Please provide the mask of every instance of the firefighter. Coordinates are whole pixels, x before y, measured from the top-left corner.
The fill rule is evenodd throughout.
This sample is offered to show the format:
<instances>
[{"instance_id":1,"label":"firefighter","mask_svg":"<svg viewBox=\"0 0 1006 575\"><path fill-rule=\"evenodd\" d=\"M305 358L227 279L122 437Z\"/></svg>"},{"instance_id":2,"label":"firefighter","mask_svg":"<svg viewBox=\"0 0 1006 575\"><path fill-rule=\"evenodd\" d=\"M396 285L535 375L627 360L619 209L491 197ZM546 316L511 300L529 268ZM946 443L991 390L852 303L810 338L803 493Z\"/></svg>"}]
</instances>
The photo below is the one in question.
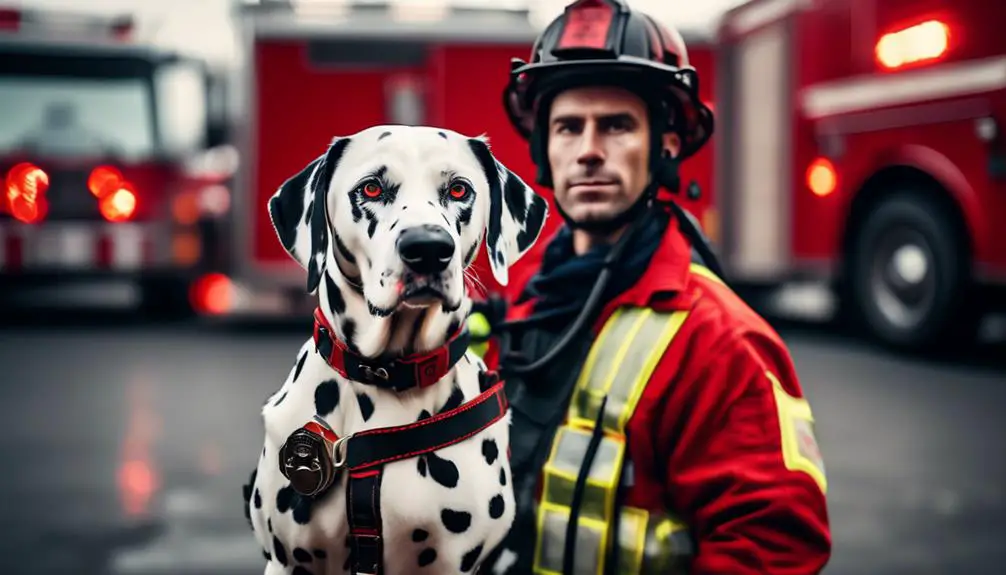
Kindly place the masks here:
<instances>
[{"instance_id":1,"label":"firefighter","mask_svg":"<svg viewBox=\"0 0 1006 575\"><path fill-rule=\"evenodd\" d=\"M678 163L699 151L713 132L712 111L698 99L698 81L680 34L618 0L581 0L570 5L536 40L529 63L514 59L503 102L515 127L528 141L541 185L551 189L564 226L538 244L540 263L512 301L493 300L480 307L471 326L491 333L484 360L504 378L512 407L510 477L500 476L501 485L511 481L517 497L517 519L507 539L484 561L482 573L797 575L820 573L831 552L824 465L815 440L813 416L783 340L725 284L711 249L688 214L673 201Z\"/></svg>"}]
</instances>

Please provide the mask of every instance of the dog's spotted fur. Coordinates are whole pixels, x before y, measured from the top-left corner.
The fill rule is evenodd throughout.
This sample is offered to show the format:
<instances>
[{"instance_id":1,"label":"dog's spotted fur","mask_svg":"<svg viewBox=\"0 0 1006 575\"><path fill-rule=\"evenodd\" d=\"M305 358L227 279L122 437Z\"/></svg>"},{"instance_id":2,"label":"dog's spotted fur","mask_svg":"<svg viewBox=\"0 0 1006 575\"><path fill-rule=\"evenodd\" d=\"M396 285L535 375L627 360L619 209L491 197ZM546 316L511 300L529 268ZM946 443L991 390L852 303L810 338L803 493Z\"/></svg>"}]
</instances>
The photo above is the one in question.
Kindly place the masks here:
<instances>
[{"instance_id":1,"label":"dog's spotted fur","mask_svg":"<svg viewBox=\"0 0 1006 575\"><path fill-rule=\"evenodd\" d=\"M546 203L491 155L485 140L427 127L380 126L334 141L325 154L285 183L269 203L270 215L285 249L308 270L308 291L318 296L320 306L339 336L355 351L369 357L420 352L439 347L462 323L471 307L463 276L484 238L496 280L506 284L508 267L529 249L539 235L546 215ZM296 495L278 469L278 450L290 434L318 413L342 436L361 430L409 423L458 406L474 398L487 387L482 360L469 353L442 380L427 389L393 393L342 378L316 353L310 339L298 352L285 383L264 405L265 447L244 491L247 515L266 560L266 575L342 574L349 568L344 475L317 501ZM507 458L509 414L498 423L466 441L423 456L386 465L381 492L385 571L387 575L469 573L502 541L515 515ZM398 232L424 223L442 225L455 241L455 254L447 270L431 281L441 297L403 303L413 281L394 248ZM368 178L383 189L378 199L361 193ZM462 199L448 194L453 182L469 186Z\"/></svg>"}]
</instances>

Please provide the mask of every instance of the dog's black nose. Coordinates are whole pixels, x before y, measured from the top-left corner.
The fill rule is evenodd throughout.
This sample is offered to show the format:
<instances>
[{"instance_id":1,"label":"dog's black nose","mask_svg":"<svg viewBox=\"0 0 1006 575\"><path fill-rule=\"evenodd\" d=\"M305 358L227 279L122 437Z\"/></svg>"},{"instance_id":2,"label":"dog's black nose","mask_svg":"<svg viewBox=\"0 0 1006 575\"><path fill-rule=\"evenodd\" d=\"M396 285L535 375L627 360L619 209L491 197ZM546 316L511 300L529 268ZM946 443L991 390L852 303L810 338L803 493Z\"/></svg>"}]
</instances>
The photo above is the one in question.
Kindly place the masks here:
<instances>
[{"instance_id":1,"label":"dog's black nose","mask_svg":"<svg viewBox=\"0 0 1006 575\"><path fill-rule=\"evenodd\" d=\"M416 274L429 275L443 272L449 264L454 254L455 248L455 243L448 231L441 226L428 224L409 228L403 231L397 241L397 250L404 263Z\"/></svg>"}]
</instances>

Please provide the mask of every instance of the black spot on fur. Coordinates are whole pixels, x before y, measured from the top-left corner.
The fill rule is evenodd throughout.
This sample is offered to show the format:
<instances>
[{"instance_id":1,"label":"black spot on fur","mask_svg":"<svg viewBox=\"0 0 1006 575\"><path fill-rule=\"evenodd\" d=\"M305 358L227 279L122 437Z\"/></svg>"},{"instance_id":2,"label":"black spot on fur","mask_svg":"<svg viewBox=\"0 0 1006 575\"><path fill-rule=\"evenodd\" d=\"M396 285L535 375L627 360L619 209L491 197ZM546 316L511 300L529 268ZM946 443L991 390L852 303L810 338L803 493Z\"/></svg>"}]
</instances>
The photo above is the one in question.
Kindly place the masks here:
<instances>
[{"instance_id":1,"label":"black spot on fur","mask_svg":"<svg viewBox=\"0 0 1006 575\"><path fill-rule=\"evenodd\" d=\"M288 566L288 561L286 549L277 537L273 536L273 552L274 556L279 563L284 566Z\"/></svg>"},{"instance_id":2,"label":"black spot on fur","mask_svg":"<svg viewBox=\"0 0 1006 575\"><path fill-rule=\"evenodd\" d=\"M354 320L350 319L346 319L342 324L342 332L345 343L350 350L356 352L358 349L355 343L356 325Z\"/></svg>"},{"instance_id":3,"label":"black spot on fur","mask_svg":"<svg viewBox=\"0 0 1006 575\"><path fill-rule=\"evenodd\" d=\"M377 218L372 218L369 222L367 230L368 236L369 238L373 238L376 232L377 225L378 221Z\"/></svg>"},{"instance_id":4,"label":"black spot on fur","mask_svg":"<svg viewBox=\"0 0 1006 575\"><path fill-rule=\"evenodd\" d=\"M302 566L298 565L299 566L295 566L291 574L292 575L313 575L311 571L306 568Z\"/></svg>"},{"instance_id":5,"label":"black spot on fur","mask_svg":"<svg viewBox=\"0 0 1006 575\"><path fill-rule=\"evenodd\" d=\"M389 227L388 231L390 232L394 230L397 226L398 225L400 220L395 220Z\"/></svg>"},{"instance_id":6,"label":"black spot on fur","mask_svg":"<svg viewBox=\"0 0 1006 575\"><path fill-rule=\"evenodd\" d=\"M490 438L483 439L482 448L482 453L487 463L491 465L495 462L498 457L499 453L498 447L494 439Z\"/></svg>"},{"instance_id":7,"label":"black spot on fur","mask_svg":"<svg viewBox=\"0 0 1006 575\"><path fill-rule=\"evenodd\" d=\"M257 487L254 492L254 504L256 509L261 509L262 505L262 500L260 492Z\"/></svg>"},{"instance_id":8,"label":"black spot on fur","mask_svg":"<svg viewBox=\"0 0 1006 575\"><path fill-rule=\"evenodd\" d=\"M437 554L435 550L431 548L425 548L419 555L418 559L418 563L420 567L424 567L429 565L433 563L437 558Z\"/></svg>"},{"instance_id":9,"label":"black spot on fur","mask_svg":"<svg viewBox=\"0 0 1006 575\"><path fill-rule=\"evenodd\" d=\"M505 502L503 496L498 494L491 498L489 505L489 514L492 519L499 519L503 514L505 510Z\"/></svg>"},{"instance_id":10,"label":"black spot on fur","mask_svg":"<svg viewBox=\"0 0 1006 575\"><path fill-rule=\"evenodd\" d=\"M429 533L422 529L415 529L412 534L412 541L416 542L420 542L425 541L428 537Z\"/></svg>"},{"instance_id":11,"label":"black spot on fur","mask_svg":"<svg viewBox=\"0 0 1006 575\"><path fill-rule=\"evenodd\" d=\"M293 376L292 381L295 382L299 377L304 366L308 353L306 349L298 360Z\"/></svg>"},{"instance_id":12,"label":"black spot on fur","mask_svg":"<svg viewBox=\"0 0 1006 575\"><path fill-rule=\"evenodd\" d=\"M418 417L417 421L422 421L422 420L430 418L432 416L429 411L428 411L424 409L420 413Z\"/></svg>"},{"instance_id":13,"label":"black spot on fur","mask_svg":"<svg viewBox=\"0 0 1006 575\"><path fill-rule=\"evenodd\" d=\"M417 461L417 465L418 473L423 477L427 477L427 465L425 456L420 456Z\"/></svg>"},{"instance_id":14,"label":"black spot on fur","mask_svg":"<svg viewBox=\"0 0 1006 575\"><path fill-rule=\"evenodd\" d=\"M364 421L369 421L374 412L374 404L372 399L364 393L358 393L357 398L360 410Z\"/></svg>"},{"instance_id":15,"label":"black spot on fur","mask_svg":"<svg viewBox=\"0 0 1006 575\"><path fill-rule=\"evenodd\" d=\"M443 212L441 212L442 217L444 220L447 226L449 227L451 226L451 222ZM460 225L458 228L458 232L460 235Z\"/></svg>"},{"instance_id":16,"label":"black spot on fur","mask_svg":"<svg viewBox=\"0 0 1006 575\"><path fill-rule=\"evenodd\" d=\"M279 513L285 513L291 509L294 502L294 498L299 495L293 490L292 486L288 485L279 490L277 493L276 502L276 508Z\"/></svg>"},{"instance_id":17,"label":"black spot on fur","mask_svg":"<svg viewBox=\"0 0 1006 575\"><path fill-rule=\"evenodd\" d=\"M295 522L301 525L305 525L310 524L312 512L312 502L310 499L297 495L293 508L293 513L292 515Z\"/></svg>"},{"instance_id":18,"label":"black spot on fur","mask_svg":"<svg viewBox=\"0 0 1006 575\"><path fill-rule=\"evenodd\" d=\"M244 503L244 513L249 525L253 527L251 519L251 511L250 506L253 490L254 490L257 495L258 490L255 487L257 476L257 468L254 468L250 474L248 483L242 486L242 491Z\"/></svg>"},{"instance_id":19,"label":"black spot on fur","mask_svg":"<svg viewBox=\"0 0 1006 575\"><path fill-rule=\"evenodd\" d=\"M470 223L474 210L474 206L471 202L461 207L459 211L458 218L458 233L461 234L461 227Z\"/></svg>"},{"instance_id":20,"label":"black spot on fur","mask_svg":"<svg viewBox=\"0 0 1006 575\"><path fill-rule=\"evenodd\" d=\"M275 402L273 405L275 407L279 406L285 399L287 396L288 392L286 390Z\"/></svg>"},{"instance_id":21,"label":"black spot on fur","mask_svg":"<svg viewBox=\"0 0 1006 575\"><path fill-rule=\"evenodd\" d=\"M501 486L506 486L507 482L506 476L505 469L501 467L500 469L499 478L499 482Z\"/></svg>"},{"instance_id":22,"label":"black spot on fur","mask_svg":"<svg viewBox=\"0 0 1006 575\"><path fill-rule=\"evenodd\" d=\"M338 382L334 379L330 379L319 384L316 388L314 394L314 401L317 414L324 417L333 412L338 405L340 398L340 391Z\"/></svg>"},{"instance_id":23,"label":"black spot on fur","mask_svg":"<svg viewBox=\"0 0 1006 575\"><path fill-rule=\"evenodd\" d=\"M322 549L316 549L312 552L314 556L319 559L323 559L327 558L327 553Z\"/></svg>"},{"instance_id":24,"label":"black spot on fur","mask_svg":"<svg viewBox=\"0 0 1006 575\"><path fill-rule=\"evenodd\" d=\"M463 404L464 398L463 393L459 386L455 385L451 394L445 403L438 412L439 413L445 412L458 407Z\"/></svg>"},{"instance_id":25,"label":"black spot on fur","mask_svg":"<svg viewBox=\"0 0 1006 575\"><path fill-rule=\"evenodd\" d=\"M346 309L346 303L341 291L332 278L330 273L326 272L325 277L326 288L329 308L335 315L341 315L345 313Z\"/></svg>"},{"instance_id":26,"label":"black spot on fur","mask_svg":"<svg viewBox=\"0 0 1006 575\"><path fill-rule=\"evenodd\" d=\"M447 488L453 488L457 486L459 476L459 472L457 466L449 460L441 458L431 451L428 455L428 462L430 474L434 481Z\"/></svg>"},{"instance_id":27,"label":"black spot on fur","mask_svg":"<svg viewBox=\"0 0 1006 575\"><path fill-rule=\"evenodd\" d=\"M313 214L314 204L313 198L309 203L305 212L304 223L306 225L310 225Z\"/></svg>"},{"instance_id":28,"label":"black spot on fur","mask_svg":"<svg viewBox=\"0 0 1006 575\"><path fill-rule=\"evenodd\" d=\"M472 518L470 513L462 511L457 511L449 509L443 509L441 513L441 520L445 527L451 532L457 534L462 533L470 527Z\"/></svg>"},{"instance_id":29,"label":"black spot on fur","mask_svg":"<svg viewBox=\"0 0 1006 575\"><path fill-rule=\"evenodd\" d=\"M427 201L428 205L432 207L435 207L435 205L433 201Z\"/></svg>"},{"instance_id":30,"label":"black spot on fur","mask_svg":"<svg viewBox=\"0 0 1006 575\"><path fill-rule=\"evenodd\" d=\"M303 563L307 563L312 561L313 559L312 555L306 550L298 547L294 549L293 554L294 559L299 562Z\"/></svg>"},{"instance_id":31,"label":"black spot on fur","mask_svg":"<svg viewBox=\"0 0 1006 575\"><path fill-rule=\"evenodd\" d=\"M288 485L278 490L276 502L277 511L284 513L291 510L294 521L304 526L310 522L312 511L312 503L310 499L301 496L295 492L291 486Z\"/></svg>"},{"instance_id":32,"label":"black spot on fur","mask_svg":"<svg viewBox=\"0 0 1006 575\"><path fill-rule=\"evenodd\" d=\"M480 243L476 241L469 249L467 253L464 262L466 267L472 263L477 256L477 251L479 247Z\"/></svg>"},{"instance_id":33,"label":"black spot on fur","mask_svg":"<svg viewBox=\"0 0 1006 575\"><path fill-rule=\"evenodd\" d=\"M389 131L385 131L378 137L378 141L382 140L387 137L391 135L391 132Z\"/></svg>"},{"instance_id":34,"label":"black spot on fur","mask_svg":"<svg viewBox=\"0 0 1006 575\"><path fill-rule=\"evenodd\" d=\"M267 521L267 528L270 534L271 533L273 532L273 528L271 520L271 516Z\"/></svg>"},{"instance_id":35,"label":"black spot on fur","mask_svg":"<svg viewBox=\"0 0 1006 575\"><path fill-rule=\"evenodd\" d=\"M444 139L447 140L448 138L448 136L442 131L438 131L438 135Z\"/></svg>"},{"instance_id":36,"label":"black spot on fur","mask_svg":"<svg viewBox=\"0 0 1006 575\"><path fill-rule=\"evenodd\" d=\"M486 391L499 382L499 375L495 372L480 371L478 375L480 393Z\"/></svg>"},{"instance_id":37,"label":"black spot on fur","mask_svg":"<svg viewBox=\"0 0 1006 575\"><path fill-rule=\"evenodd\" d=\"M484 544L481 543L469 551L462 557L461 568L461 572L470 572L475 566L482 552Z\"/></svg>"},{"instance_id":38,"label":"black spot on fur","mask_svg":"<svg viewBox=\"0 0 1006 575\"><path fill-rule=\"evenodd\" d=\"M268 562L272 560L272 556L271 555L268 551L264 550L263 551L263 556L267 562Z\"/></svg>"}]
</instances>

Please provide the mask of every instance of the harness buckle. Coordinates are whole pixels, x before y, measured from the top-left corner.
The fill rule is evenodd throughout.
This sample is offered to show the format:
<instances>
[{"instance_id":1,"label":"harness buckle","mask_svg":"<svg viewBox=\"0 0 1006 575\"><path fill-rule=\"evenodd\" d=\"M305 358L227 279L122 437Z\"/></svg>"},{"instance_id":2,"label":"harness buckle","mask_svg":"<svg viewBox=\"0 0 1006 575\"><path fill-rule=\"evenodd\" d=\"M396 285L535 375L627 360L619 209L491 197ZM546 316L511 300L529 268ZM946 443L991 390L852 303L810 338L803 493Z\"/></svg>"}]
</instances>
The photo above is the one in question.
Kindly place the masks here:
<instances>
[{"instance_id":1,"label":"harness buckle","mask_svg":"<svg viewBox=\"0 0 1006 575\"><path fill-rule=\"evenodd\" d=\"M333 469L338 470L345 466L348 458L346 444L353 435L351 434L337 439L332 446L332 465Z\"/></svg>"},{"instance_id":2,"label":"harness buckle","mask_svg":"<svg viewBox=\"0 0 1006 575\"><path fill-rule=\"evenodd\" d=\"M360 363L359 367L364 377L368 381L373 381L376 379L380 379L387 382L390 378L389 372L383 367L373 368L368 365Z\"/></svg>"}]
</instances>

